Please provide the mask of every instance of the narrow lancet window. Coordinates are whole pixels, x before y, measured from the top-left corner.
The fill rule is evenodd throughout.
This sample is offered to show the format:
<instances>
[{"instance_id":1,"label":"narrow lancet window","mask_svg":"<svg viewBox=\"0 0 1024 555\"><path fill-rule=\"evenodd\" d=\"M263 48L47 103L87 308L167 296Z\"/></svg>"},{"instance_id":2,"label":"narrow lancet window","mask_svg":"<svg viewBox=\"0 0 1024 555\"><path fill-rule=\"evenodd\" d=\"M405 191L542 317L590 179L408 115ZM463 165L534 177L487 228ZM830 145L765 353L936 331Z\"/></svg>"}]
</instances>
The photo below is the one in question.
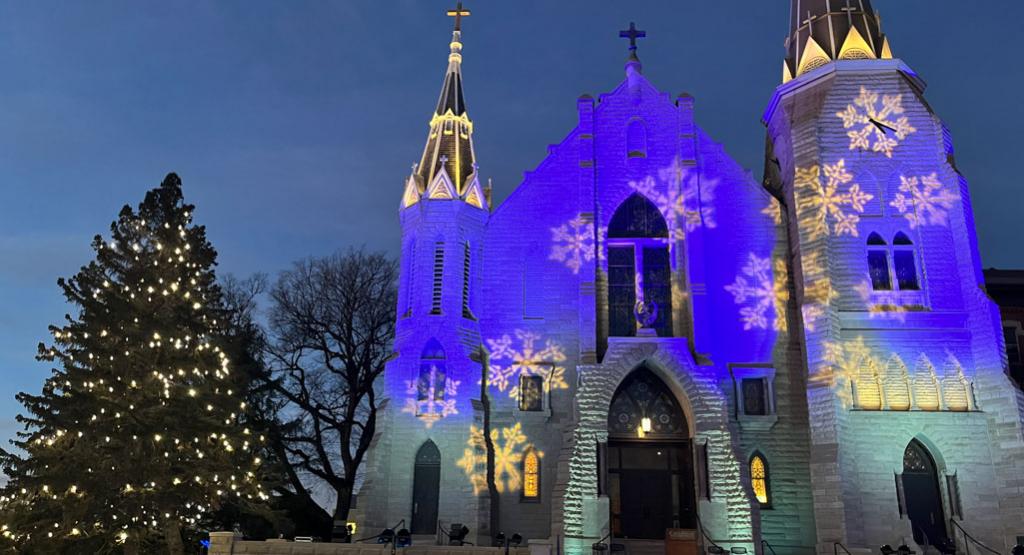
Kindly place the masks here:
<instances>
[{"instance_id":1,"label":"narrow lancet window","mask_svg":"<svg viewBox=\"0 0 1024 555\"><path fill-rule=\"evenodd\" d=\"M872 232L867 240L868 248L867 252L869 272L873 290L892 290L888 260L888 249L885 241L879 234Z\"/></svg>"},{"instance_id":2,"label":"narrow lancet window","mask_svg":"<svg viewBox=\"0 0 1024 555\"><path fill-rule=\"evenodd\" d=\"M529 449L523 456L522 465L523 486L522 493L523 500L539 500L540 492L540 461L537 452L533 449Z\"/></svg>"},{"instance_id":3,"label":"narrow lancet window","mask_svg":"<svg viewBox=\"0 0 1024 555\"><path fill-rule=\"evenodd\" d=\"M751 457L750 464L750 470L752 490L757 500L763 508L770 505L770 500L768 480L768 468L764 458L760 453L756 453Z\"/></svg>"}]
</instances>

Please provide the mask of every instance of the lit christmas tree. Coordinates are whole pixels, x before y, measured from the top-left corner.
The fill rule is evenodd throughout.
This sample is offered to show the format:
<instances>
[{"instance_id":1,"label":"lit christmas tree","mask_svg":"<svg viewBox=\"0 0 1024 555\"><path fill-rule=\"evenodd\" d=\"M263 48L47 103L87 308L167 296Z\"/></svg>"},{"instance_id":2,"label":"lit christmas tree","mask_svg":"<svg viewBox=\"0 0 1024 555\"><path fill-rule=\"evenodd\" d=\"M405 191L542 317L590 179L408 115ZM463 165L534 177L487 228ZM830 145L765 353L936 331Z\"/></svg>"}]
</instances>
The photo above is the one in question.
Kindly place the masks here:
<instances>
[{"instance_id":1,"label":"lit christmas tree","mask_svg":"<svg viewBox=\"0 0 1024 555\"><path fill-rule=\"evenodd\" d=\"M182 532L204 524L210 512L227 503L261 505L267 498L261 483L261 434L245 427L246 396L250 385L243 371L232 372L230 316L215 280L216 253L201 226L192 225L192 206L184 203L179 176L170 173L159 187L149 192L137 212L125 205L111 228L110 240L94 237L96 258L70 279L57 281L68 301L78 308L61 326L51 326L52 346L40 344L38 359L57 363L39 395L18 394L28 413L18 418L26 427L14 444L21 452L2 452L2 464L10 479L0 498L3 537L20 551L86 553L110 551L184 553Z\"/></svg>"}]
</instances>

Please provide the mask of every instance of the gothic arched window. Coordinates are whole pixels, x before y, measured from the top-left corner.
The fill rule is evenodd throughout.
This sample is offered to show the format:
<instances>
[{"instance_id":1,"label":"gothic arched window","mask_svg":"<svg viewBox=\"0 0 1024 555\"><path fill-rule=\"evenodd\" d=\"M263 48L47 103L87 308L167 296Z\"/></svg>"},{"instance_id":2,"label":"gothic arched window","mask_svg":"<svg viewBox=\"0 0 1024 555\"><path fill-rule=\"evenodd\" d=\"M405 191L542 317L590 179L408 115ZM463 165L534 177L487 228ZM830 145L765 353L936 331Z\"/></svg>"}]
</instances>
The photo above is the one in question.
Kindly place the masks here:
<instances>
[{"instance_id":1,"label":"gothic arched window","mask_svg":"<svg viewBox=\"0 0 1024 555\"><path fill-rule=\"evenodd\" d=\"M893 238L891 247L878 233L872 232L867 241L868 266L873 291L889 291L895 288L902 291L915 291L921 289L917 270L916 255L913 244L909 237L904 232L897 232Z\"/></svg>"},{"instance_id":2,"label":"gothic arched window","mask_svg":"<svg viewBox=\"0 0 1024 555\"><path fill-rule=\"evenodd\" d=\"M689 430L685 416L673 393L668 389L664 382L646 367L640 367L625 378L616 391L609 406L608 429L610 436L631 439L641 436L652 439L671 439L687 437Z\"/></svg>"},{"instance_id":3,"label":"gothic arched window","mask_svg":"<svg viewBox=\"0 0 1024 555\"><path fill-rule=\"evenodd\" d=\"M535 449L531 448L524 453L522 461L522 479L523 481L522 496L524 500L539 500L540 496L540 482L541 478L540 461L540 457Z\"/></svg>"},{"instance_id":4,"label":"gothic arched window","mask_svg":"<svg viewBox=\"0 0 1024 555\"><path fill-rule=\"evenodd\" d=\"M641 158L646 157L647 146L646 131L643 121L639 119L632 119L627 126L627 154L628 158Z\"/></svg>"},{"instance_id":5,"label":"gothic arched window","mask_svg":"<svg viewBox=\"0 0 1024 555\"><path fill-rule=\"evenodd\" d=\"M426 345L421 356L417 384L417 403L418 415L436 415L445 401L447 379L446 374L446 364L445 353L440 343L435 339L431 339Z\"/></svg>"},{"instance_id":6,"label":"gothic arched window","mask_svg":"<svg viewBox=\"0 0 1024 555\"><path fill-rule=\"evenodd\" d=\"M869 272L873 290L891 290L892 286L889 269L888 258L888 249L885 240L877 233L872 232L869 236L867 243L868 247L867 255Z\"/></svg>"},{"instance_id":7,"label":"gothic arched window","mask_svg":"<svg viewBox=\"0 0 1024 555\"><path fill-rule=\"evenodd\" d=\"M898 232L894 237L893 242L893 265L895 273L897 285L900 290L916 290L920 289L916 265L916 257L912 242L907 235L902 232Z\"/></svg>"},{"instance_id":8,"label":"gothic arched window","mask_svg":"<svg viewBox=\"0 0 1024 555\"><path fill-rule=\"evenodd\" d=\"M751 457L750 463L751 486L755 497L763 509L769 507L771 503L768 468L766 461L763 455L756 451Z\"/></svg>"},{"instance_id":9,"label":"gothic arched window","mask_svg":"<svg viewBox=\"0 0 1024 555\"><path fill-rule=\"evenodd\" d=\"M634 193L621 204L612 217L608 229L608 274L609 336L636 336L638 323L633 311L641 299L648 308L656 307L656 314L652 326L660 336L672 336L671 276L667 225L660 211L651 201L638 193Z\"/></svg>"}]
</instances>

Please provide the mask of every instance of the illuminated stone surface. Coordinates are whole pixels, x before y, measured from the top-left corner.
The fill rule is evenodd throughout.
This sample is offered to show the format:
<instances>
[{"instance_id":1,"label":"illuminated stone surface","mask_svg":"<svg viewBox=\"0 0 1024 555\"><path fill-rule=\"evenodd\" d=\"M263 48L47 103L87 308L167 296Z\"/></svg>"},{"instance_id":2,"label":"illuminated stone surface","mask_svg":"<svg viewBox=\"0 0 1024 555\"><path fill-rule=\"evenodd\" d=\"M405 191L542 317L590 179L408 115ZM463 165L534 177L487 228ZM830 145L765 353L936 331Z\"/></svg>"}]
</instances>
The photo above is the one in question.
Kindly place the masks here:
<instances>
[{"instance_id":1,"label":"illuminated stone surface","mask_svg":"<svg viewBox=\"0 0 1024 555\"><path fill-rule=\"evenodd\" d=\"M945 500L950 492L942 476L956 474L967 528L992 546L1009 547L1024 520L1023 398L1004 375L998 314L984 293L966 182L954 167L949 133L923 100L923 84L901 60L893 59L872 12L857 1L855 34L838 14L826 15L842 33L819 43L834 45L816 67L796 72L802 51L791 39L787 71L794 77L778 87L765 114L769 141L764 182L759 182L694 123L694 99L661 93L643 75L634 49L621 84L611 92L577 99L577 125L498 207L481 191L472 155L472 124L466 109L432 114L426 150L464 158L427 159L394 193L402 201L402 270L395 357L380 391L387 400L353 519L366 531L414 520L414 454L429 438L442 453L438 513L443 526L464 522L474 541L490 534L482 390L487 387L501 530L560 543L565 553L585 553L608 530L610 501L602 495L598 455L609 440L608 415L613 393L633 370L646 366L675 395L685 414L694 451L696 509L708 534L722 545L754 548L762 538L798 553L830 553L835 540L857 549L912 541L910 520L900 516L896 486L907 444L917 438L935 460ZM892 270L888 290L873 290L867 263L868 236L883 236L892 257L897 233L907 236L918 288ZM638 327L624 337L608 336L623 298L646 301L655 285L670 289L658 309L672 315L669 334ZM741 376L772 376L768 415L741 415L736 398ZM423 347L435 339L445 351L445 396L420 387ZM612 217L629 197L640 194L660 217L608 235ZM541 410L523 411L519 400L521 378L543 377ZM762 455L771 507L762 509L751 483L751 455ZM524 464L538 464L538 499L523 497ZM664 251L669 255L663 275L650 269ZM462 62L461 35L456 35L459 57L450 59L449 73ZM797 20L792 35L805 43L810 36ZM444 126L450 119L453 146L444 146ZM486 369L476 352L490 353ZM807 0L817 11L828 3ZM706 445L707 474L700 467Z\"/></svg>"}]
</instances>

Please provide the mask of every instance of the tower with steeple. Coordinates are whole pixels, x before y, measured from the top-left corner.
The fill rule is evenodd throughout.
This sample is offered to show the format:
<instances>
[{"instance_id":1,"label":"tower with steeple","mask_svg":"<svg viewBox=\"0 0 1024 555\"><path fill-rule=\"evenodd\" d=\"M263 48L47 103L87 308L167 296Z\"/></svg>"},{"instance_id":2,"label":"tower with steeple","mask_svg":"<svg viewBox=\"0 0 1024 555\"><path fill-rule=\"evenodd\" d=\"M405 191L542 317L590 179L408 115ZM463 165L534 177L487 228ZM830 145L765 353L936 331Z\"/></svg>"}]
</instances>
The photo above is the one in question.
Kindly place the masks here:
<instances>
[{"instance_id":1,"label":"tower with steeple","mask_svg":"<svg viewBox=\"0 0 1024 555\"><path fill-rule=\"evenodd\" d=\"M392 527L400 519L413 535L435 535L440 521L465 523L478 534L479 502L472 484L454 474L461 473L452 454L461 451L474 423L479 417L479 405L471 399L479 396L480 364L470 359L480 346L479 306L479 279L484 230L489 216L489 190L482 187L473 146L473 124L466 107L462 76L462 19L471 13L460 4L448 13L456 21L449 45L448 63L438 100L428 119L428 133L422 155L405 180L399 207L402 243L394 359L387 366L382 394L387 399L378 418L380 432L369 457L366 481L361 489L354 517L367 531Z\"/></svg>"},{"instance_id":2,"label":"tower with steeple","mask_svg":"<svg viewBox=\"0 0 1024 555\"><path fill-rule=\"evenodd\" d=\"M868 0L792 0L782 81L763 116L769 133L764 185L778 203L769 207L787 234L808 385L814 513L819 554L838 541L850 548L874 548L884 543L934 546L955 540L960 527L997 548L1010 548L1024 518L1019 487L1005 487L1023 474L1022 396L1009 382L1002 357L998 310L986 296L967 182L956 165L951 133L924 98L925 82L893 52L881 28L881 19Z\"/></svg>"}]
</instances>

